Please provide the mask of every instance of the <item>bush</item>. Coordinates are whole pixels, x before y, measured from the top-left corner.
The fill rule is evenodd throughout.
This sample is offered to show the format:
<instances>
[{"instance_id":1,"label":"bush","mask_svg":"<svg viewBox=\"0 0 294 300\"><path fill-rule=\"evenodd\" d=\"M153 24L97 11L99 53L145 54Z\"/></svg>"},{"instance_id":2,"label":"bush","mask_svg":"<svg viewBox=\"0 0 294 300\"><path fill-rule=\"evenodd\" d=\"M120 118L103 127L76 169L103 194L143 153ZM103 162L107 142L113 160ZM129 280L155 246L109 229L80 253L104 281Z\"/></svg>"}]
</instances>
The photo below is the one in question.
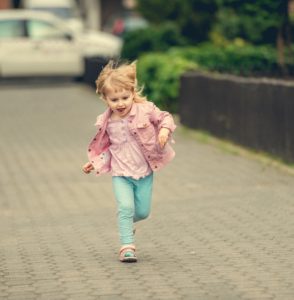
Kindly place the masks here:
<instances>
[{"instance_id":1,"label":"bush","mask_svg":"<svg viewBox=\"0 0 294 300\"><path fill-rule=\"evenodd\" d=\"M279 74L279 68L277 62L277 54L275 48L268 46L263 46L241 45L231 44L227 46L217 47L211 44L203 44L198 47L179 48L171 50L174 55L178 55L184 58L197 63L202 68L206 70L245 76L253 76L257 75L266 76L273 76Z\"/></svg>"},{"instance_id":2,"label":"bush","mask_svg":"<svg viewBox=\"0 0 294 300\"><path fill-rule=\"evenodd\" d=\"M210 31L215 19L215 14L218 7L217 3L221 0L191 0L187 1L177 0L168 1L164 0L136 0L138 10L151 24L160 24L167 21L172 22L177 26L182 36L189 41L189 44L195 44L207 40L209 31Z\"/></svg>"},{"instance_id":3,"label":"bush","mask_svg":"<svg viewBox=\"0 0 294 300\"><path fill-rule=\"evenodd\" d=\"M174 24L170 23L166 23L160 26L150 26L146 28L133 31L126 33L124 39L124 43L122 51L122 58L130 60L136 59L141 55L148 52L157 51L167 51L170 47L175 46L181 46L185 45L185 41L180 34L178 28Z\"/></svg>"},{"instance_id":4,"label":"bush","mask_svg":"<svg viewBox=\"0 0 294 300\"><path fill-rule=\"evenodd\" d=\"M144 84L144 93L150 101L152 101L162 109L167 110L174 113L177 112L178 104L177 99L178 101L180 77L186 70L196 69L197 65L194 63L180 56L172 54L154 53L150 53L140 57L137 67L138 71L138 81Z\"/></svg>"},{"instance_id":5,"label":"bush","mask_svg":"<svg viewBox=\"0 0 294 300\"><path fill-rule=\"evenodd\" d=\"M287 40L289 39L285 37L289 34L287 32L289 29L287 24L288 22L288 1L276 0L257 0L253 1L233 0L218 0L218 10L216 14L216 21L213 25L213 28L230 40L238 37L256 45L269 44L276 46L277 37L279 30L283 30L283 37Z\"/></svg>"}]
</instances>

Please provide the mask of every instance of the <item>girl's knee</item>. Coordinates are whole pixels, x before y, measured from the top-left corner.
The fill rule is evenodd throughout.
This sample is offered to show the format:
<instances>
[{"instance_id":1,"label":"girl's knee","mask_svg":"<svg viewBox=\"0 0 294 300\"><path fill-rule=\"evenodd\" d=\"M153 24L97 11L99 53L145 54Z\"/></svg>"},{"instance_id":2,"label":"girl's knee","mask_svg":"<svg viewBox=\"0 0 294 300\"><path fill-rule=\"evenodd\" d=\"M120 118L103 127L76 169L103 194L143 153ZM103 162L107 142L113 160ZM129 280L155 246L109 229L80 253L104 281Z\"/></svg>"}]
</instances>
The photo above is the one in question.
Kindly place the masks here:
<instances>
[{"instance_id":1,"label":"girl's knee","mask_svg":"<svg viewBox=\"0 0 294 300\"><path fill-rule=\"evenodd\" d=\"M139 221L142 220L147 219L150 213L149 211L138 211L137 213L136 211L135 217L135 221Z\"/></svg>"},{"instance_id":2,"label":"girl's knee","mask_svg":"<svg viewBox=\"0 0 294 300\"><path fill-rule=\"evenodd\" d=\"M120 205L118 209L118 211L121 215L128 216L133 216L134 214L134 210L133 206L124 205Z\"/></svg>"}]
</instances>

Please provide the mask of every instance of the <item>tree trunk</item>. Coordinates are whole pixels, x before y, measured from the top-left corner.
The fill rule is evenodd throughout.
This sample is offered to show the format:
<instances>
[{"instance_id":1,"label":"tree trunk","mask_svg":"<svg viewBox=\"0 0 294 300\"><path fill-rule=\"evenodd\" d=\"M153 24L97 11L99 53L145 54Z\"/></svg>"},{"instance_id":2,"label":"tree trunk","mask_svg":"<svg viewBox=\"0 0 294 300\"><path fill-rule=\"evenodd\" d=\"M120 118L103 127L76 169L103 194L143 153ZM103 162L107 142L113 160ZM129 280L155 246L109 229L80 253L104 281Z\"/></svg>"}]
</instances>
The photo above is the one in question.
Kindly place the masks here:
<instances>
[{"instance_id":1,"label":"tree trunk","mask_svg":"<svg viewBox=\"0 0 294 300\"><path fill-rule=\"evenodd\" d=\"M282 27L280 27L278 31L277 38L277 43L278 59L278 63L283 72L283 70L285 67L285 57L284 53L285 45L285 40L284 42Z\"/></svg>"},{"instance_id":2,"label":"tree trunk","mask_svg":"<svg viewBox=\"0 0 294 300\"><path fill-rule=\"evenodd\" d=\"M281 23L279 29L278 27L277 40L278 62L280 68L284 76L288 75L288 70L286 62L285 51L285 47L287 47L288 53L289 55L290 49L290 37L289 32L290 28L289 13L289 0L284 0L283 2L282 0L281 15Z\"/></svg>"}]
</instances>

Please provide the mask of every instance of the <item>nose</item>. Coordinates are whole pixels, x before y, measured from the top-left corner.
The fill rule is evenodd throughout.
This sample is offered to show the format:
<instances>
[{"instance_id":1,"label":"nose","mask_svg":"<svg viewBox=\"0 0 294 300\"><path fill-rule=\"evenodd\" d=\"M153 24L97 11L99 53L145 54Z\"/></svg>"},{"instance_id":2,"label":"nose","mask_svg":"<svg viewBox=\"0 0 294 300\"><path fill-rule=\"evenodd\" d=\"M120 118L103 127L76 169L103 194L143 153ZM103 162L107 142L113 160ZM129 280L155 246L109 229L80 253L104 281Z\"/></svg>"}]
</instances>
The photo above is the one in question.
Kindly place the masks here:
<instances>
[{"instance_id":1,"label":"nose","mask_svg":"<svg viewBox=\"0 0 294 300\"><path fill-rule=\"evenodd\" d=\"M121 100L120 99L117 103L118 108L119 107L123 107L124 105L123 101Z\"/></svg>"}]
</instances>

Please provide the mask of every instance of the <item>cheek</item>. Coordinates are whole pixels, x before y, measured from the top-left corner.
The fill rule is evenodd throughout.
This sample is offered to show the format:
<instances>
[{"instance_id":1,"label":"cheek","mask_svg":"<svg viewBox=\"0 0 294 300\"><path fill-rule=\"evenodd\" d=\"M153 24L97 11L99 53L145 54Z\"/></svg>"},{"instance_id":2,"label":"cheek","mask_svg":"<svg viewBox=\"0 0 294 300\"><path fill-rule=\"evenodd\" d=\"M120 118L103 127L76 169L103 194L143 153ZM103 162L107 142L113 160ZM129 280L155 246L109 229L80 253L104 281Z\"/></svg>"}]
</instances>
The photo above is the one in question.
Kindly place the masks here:
<instances>
[{"instance_id":1,"label":"cheek","mask_svg":"<svg viewBox=\"0 0 294 300\"><path fill-rule=\"evenodd\" d=\"M114 108L115 107L115 103L108 101L107 104L110 108Z\"/></svg>"}]
</instances>

